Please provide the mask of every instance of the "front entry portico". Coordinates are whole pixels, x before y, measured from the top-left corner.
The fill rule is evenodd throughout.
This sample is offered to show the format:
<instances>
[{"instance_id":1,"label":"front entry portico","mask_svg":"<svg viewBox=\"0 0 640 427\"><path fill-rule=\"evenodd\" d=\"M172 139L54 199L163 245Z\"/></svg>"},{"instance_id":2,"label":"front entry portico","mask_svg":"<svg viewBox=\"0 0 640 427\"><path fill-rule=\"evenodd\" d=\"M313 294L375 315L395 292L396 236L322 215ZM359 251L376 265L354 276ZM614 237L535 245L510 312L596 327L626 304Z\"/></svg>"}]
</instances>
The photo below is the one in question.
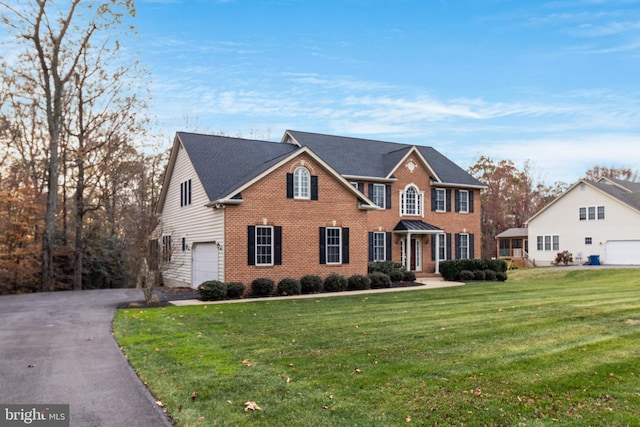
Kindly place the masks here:
<instances>
[{"instance_id":1,"label":"front entry portico","mask_svg":"<svg viewBox=\"0 0 640 427\"><path fill-rule=\"evenodd\" d=\"M394 229L394 233L400 236L401 242L401 262L407 271L422 271L422 250L424 239L430 237L434 239L435 247L435 273L439 275L439 258L440 250L439 246L440 240L437 236L444 233L444 230L420 220L401 220Z\"/></svg>"}]
</instances>

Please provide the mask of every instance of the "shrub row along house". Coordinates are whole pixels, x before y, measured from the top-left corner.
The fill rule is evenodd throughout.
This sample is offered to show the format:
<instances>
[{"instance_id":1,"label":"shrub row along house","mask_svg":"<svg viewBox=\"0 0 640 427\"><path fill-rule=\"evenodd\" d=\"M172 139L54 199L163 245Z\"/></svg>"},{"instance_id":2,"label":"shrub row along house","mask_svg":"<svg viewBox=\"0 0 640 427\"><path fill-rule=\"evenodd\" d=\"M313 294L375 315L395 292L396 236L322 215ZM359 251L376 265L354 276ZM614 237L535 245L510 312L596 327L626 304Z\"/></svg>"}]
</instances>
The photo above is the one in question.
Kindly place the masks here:
<instances>
[{"instance_id":1,"label":"shrub row along house","mask_svg":"<svg viewBox=\"0 0 640 427\"><path fill-rule=\"evenodd\" d=\"M368 262L390 260L402 263L407 270L421 274L438 272L438 260L474 258L480 251L480 191L484 186L441 153L429 147L286 130L280 143L180 132L176 134L159 201L160 224L154 237L159 243L164 266L164 284L171 286L196 286L207 280L250 282L260 276L275 280L312 274L323 276L335 273L345 276L367 274Z\"/></svg>"}]
</instances>

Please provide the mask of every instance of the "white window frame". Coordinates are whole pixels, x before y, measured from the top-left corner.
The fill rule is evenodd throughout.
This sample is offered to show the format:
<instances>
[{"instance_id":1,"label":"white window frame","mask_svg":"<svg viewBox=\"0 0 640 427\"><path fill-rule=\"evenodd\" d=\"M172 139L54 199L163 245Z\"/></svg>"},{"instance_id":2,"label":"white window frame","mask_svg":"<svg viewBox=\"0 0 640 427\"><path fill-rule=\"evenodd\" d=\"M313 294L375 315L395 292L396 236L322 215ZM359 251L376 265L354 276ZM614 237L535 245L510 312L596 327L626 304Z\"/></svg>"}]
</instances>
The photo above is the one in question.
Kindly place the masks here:
<instances>
[{"instance_id":1,"label":"white window frame","mask_svg":"<svg viewBox=\"0 0 640 427\"><path fill-rule=\"evenodd\" d=\"M436 208L436 212L446 212L446 189L437 188L435 189L436 199L435 204Z\"/></svg>"},{"instance_id":2,"label":"white window frame","mask_svg":"<svg viewBox=\"0 0 640 427\"><path fill-rule=\"evenodd\" d=\"M599 205L597 206L589 206L579 207L579 220L582 221L605 220L605 205Z\"/></svg>"},{"instance_id":3,"label":"white window frame","mask_svg":"<svg viewBox=\"0 0 640 427\"><path fill-rule=\"evenodd\" d=\"M273 226L259 226L255 225L255 266L274 266L274 230ZM261 240L265 238L268 238L268 243ZM268 230L268 234L260 234L262 233Z\"/></svg>"},{"instance_id":4,"label":"white window frame","mask_svg":"<svg viewBox=\"0 0 640 427\"><path fill-rule=\"evenodd\" d=\"M381 184L373 184L372 199L375 205L379 207L384 209L385 207L385 201L386 197L385 190L386 190L385 185Z\"/></svg>"},{"instance_id":5,"label":"white window frame","mask_svg":"<svg viewBox=\"0 0 640 427\"><path fill-rule=\"evenodd\" d=\"M537 235L537 251L559 251L559 235Z\"/></svg>"},{"instance_id":6,"label":"white window frame","mask_svg":"<svg viewBox=\"0 0 640 427\"><path fill-rule=\"evenodd\" d=\"M309 170L305 167L301 166L296 168L293 175L293 193L294 199L305 199L309 200L311 196L311 176Z\"/></svg>"},{"instance_id":7,"label":"white window frame","mask_svg":"<svg viewBox=\"0 0 640 427\"><path fill-rule=\"evenodd\" d=\"M325 250L326 264L342 264L342 228L338 227L326 227L325 234ZM331 249L336 250L337 248L337 252L333 252ZM335 256L337 255L337 261Z\"/></svg>"},{"instance_id":8,"label":"white window frame","mask_svg":"<svg viewBox=\"0 0 640 427\"><path fill-rule=\"evenodd\" d=\"M374 232L373 237L373 262L383 261L387 260L386 259L386 232Z\"/></svg>"},{"instance_id":9,"label":"white window frame","mask_svg":"<svg viewBox=\"0 0 640 427\"><path fill-rule=\"evenodd\" d=\"M446 248L447 250L446 241L446 234L441 234L437 235L438 240L439 238L438 245L439 243L438 252L439 250L438 256L439 256L438 260L443 261L441 260L446 260Z\"/></svg>"},{"instance_id":10,"label":"white window frame","mask_svg":"<svg viewBox=\"0 0 640 427\"><path fill-rule=\"evenodd\" d=\"M467 190L459 190L459 204L458 209L459 213L469 213L469 191ZM464 204L464 208L463 210L463 206Z\"/></svg>"},{"instance_id":11,"label":"white window frame","mask_svg":"<svg viewBox=\"0 0 640 427\"><path fill-rule=\"evenodd\" d=\"M418 187L413 184L409 184L400 194L400 202L401 216L418 216L422 217L424 210L423 204L424 200L424 192L419 191ZM410 191L415 194L415 197L410 205L407 202L407 195ZM409 206L411 209L409 210Z\"/></svg>"},{"instance_id":12,"label":"white window frame","mask_svg":"<svg viewBox=\"0 0 640 427\"><path fill-rule=\"evenodd\" d=\"M469 234L467 233L460 233L459 235L460 245L457 249L459 254L460 255L458 259L469 259ZM463 245L463 241L464 239L464 243ZM464 248L464 253L463 251Z\"/></svg>"},{"instance_id":13,"label":"white window frame","mask_svg":"<svg viewBox=\"0 0 640 427\"><path fill-rule=\"evenodd\" d=\"M592 237L585 237L585 245L591 245L593 244L593 240Z\"/></svg>"}]
</instances>

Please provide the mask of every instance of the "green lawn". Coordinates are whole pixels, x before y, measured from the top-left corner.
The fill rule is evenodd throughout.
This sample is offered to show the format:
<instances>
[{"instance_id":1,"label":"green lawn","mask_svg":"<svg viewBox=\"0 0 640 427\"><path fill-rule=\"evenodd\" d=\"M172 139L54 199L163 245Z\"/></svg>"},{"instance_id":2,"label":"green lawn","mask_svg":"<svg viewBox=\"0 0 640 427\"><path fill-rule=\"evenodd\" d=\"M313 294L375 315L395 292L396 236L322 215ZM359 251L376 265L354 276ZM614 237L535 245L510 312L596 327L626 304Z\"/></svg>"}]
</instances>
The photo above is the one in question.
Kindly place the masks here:
<instances>
[{"instance_id":1,"label":"green lawn","mask_svg":"<svg viewBox=\"0 0 640 427\"><path fill-rule=\"evenodd\" d=\"M511 272L507 282L479 282L460 287L365 295L198 306L119 310L116 316L113 333L136 371L179 426L243 425L270 426L395 426L399 425L534 426L554 425L597 426L640 425L640 269L563 271L539 269ZM247 400L259 404L261 411L244 411Z\"/></svg>"}]
</instances>

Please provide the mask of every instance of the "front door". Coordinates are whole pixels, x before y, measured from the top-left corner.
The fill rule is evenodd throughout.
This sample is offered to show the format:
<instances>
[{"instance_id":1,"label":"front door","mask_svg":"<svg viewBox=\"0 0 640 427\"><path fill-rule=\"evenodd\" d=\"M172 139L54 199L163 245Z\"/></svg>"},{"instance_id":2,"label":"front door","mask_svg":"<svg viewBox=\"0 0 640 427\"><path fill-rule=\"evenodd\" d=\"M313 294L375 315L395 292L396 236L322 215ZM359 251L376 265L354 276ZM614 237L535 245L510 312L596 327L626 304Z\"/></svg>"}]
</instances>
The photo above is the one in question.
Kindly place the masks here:
<instances>
[{"instance_id":1,"label":"front door","mask_svg":"<svg viewBox=\"0 0 640 427\"><path fill-rule=\"evenodd\" d=\"M406 267L410 271L422 271L422 267L421 263L422 257L422 240L421 236L416 238L411 238L411 242L410 251L407 250L407 238L403 238L401 241L401 261L402 265ZM408 262L407 264L407 258L408 252L410 252Z\"/></svg>"}]
</instances>

